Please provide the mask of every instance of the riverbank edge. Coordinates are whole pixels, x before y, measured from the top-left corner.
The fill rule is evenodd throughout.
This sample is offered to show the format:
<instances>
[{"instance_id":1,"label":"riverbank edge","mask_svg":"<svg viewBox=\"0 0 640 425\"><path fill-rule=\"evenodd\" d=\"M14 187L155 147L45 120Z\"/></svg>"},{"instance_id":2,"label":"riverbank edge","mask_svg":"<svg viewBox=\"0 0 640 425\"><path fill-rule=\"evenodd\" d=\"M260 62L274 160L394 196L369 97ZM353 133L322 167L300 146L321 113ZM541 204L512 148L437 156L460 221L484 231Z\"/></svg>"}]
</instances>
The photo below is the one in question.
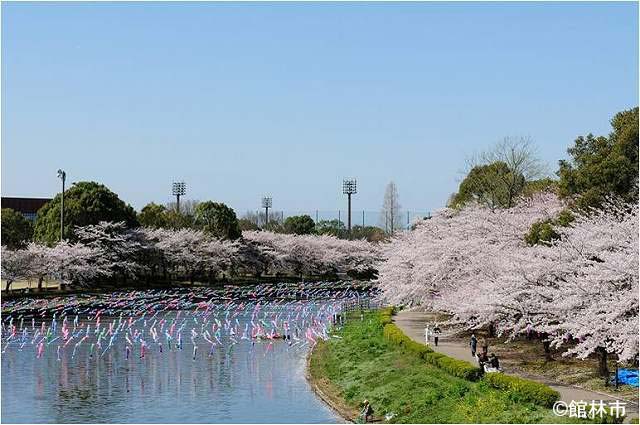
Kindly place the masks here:
<instances>
[{"instance_id":1,"label":"riverbank edge","mask_svg":"<svg viewBox=\"0 0 640 425\"><path fill-rule=\"evenodd\" d=\"M310 349L306 357L305 372L305 377L312 390L320 400L328 406L346 423L355 423L358 412L348 406L342 397L337 394L330 396L329 393L335 393L331 390L330 383L322 381L316 377L313 376L311 372L311 360L315 350L315 346Z\"/></svg>"}]
</instances>

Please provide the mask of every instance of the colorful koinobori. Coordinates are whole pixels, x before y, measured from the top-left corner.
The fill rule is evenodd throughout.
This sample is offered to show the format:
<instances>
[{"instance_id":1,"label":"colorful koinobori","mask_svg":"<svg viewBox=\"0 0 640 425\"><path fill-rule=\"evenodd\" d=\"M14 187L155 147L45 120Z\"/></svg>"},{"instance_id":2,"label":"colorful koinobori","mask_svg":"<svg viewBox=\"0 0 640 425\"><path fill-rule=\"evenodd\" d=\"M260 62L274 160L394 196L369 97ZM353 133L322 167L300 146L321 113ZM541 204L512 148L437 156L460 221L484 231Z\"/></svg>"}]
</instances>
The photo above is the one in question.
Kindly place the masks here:
<instances>
[{"instance_id":1,"label":"colorful koinobori","mask_svg":"<svg viewBox=\"0 0 640 425\"><path fill-rule=\"evenodd\" d=\"M241 343L266 343L266 353L279 341L296 350L315 345L319 339L328 340L330 321L349 303L376 295L376 291L365 285L354 283L331 283L259 285L250 287L198 288L183 290L149 290L45 299L27 299L2 303L3 318L1 326L3 354L9 350L32 350L36 358L41 359L46 351L54 351L58 361L82 355L99 358L114 350L120 350L124 361L136 356L142 359L146 356L184 350L196 360L200 346L211 356L218 350Z\"/></svg>"}]
</instances>

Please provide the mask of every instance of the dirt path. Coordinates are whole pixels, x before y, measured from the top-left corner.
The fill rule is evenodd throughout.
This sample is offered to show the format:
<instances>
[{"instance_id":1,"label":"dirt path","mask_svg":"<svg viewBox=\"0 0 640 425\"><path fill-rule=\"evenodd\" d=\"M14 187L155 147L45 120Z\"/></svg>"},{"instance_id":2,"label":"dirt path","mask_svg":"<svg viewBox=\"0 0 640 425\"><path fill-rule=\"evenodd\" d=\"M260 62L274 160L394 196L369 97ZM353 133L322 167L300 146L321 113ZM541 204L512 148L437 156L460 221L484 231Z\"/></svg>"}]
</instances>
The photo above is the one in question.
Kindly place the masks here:
<instances>
[{"instance_id":1,"label":"dirt path","mask_svg":"<svg viewBox=\"0 0 640 425\"><path fill-rule=\"evenodd\" d=\"M561 400L568 403L573 400L578 401L582 400L588 402L602 400L606 403L610 401L619 400L625 402L628 418L633 417L638 417L638 405L634 403L609 395L580 388L573 386L550 381L542 377L538 376L527 375L523 377L546 384L560 393ZM429 313L416 311L401 311L393 318L396 325L400 327L405 334L417 342L425 344L425 326L429 324L433 325L434 321L434 315ZM471 355L470 348L464 343L452 338L448 338L445 332L440 336L438 347L434 347L432 342L430 345L434 350L455 358L468 361L476 366L477 360ZM504 372L509 373L508 366Z\"/></svg>"}]
</instances>

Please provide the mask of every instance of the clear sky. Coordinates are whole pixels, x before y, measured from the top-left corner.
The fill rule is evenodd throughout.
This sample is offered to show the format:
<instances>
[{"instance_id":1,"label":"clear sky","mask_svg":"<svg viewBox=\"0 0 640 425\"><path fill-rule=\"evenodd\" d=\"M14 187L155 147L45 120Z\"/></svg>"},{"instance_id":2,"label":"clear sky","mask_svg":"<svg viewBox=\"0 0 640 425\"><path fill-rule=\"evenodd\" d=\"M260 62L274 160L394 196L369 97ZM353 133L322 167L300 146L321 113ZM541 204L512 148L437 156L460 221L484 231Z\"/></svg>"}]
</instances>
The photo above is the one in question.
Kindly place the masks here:
<instances>
[{"instance_id":1,"label":"clear sky","mask_svg":"<svg viewBox=\"0 0 640 425\"><path fill-rule=\"evenodd\" d=\"M69 181L92 180L101 181L138 209L150 201L169 202L172 179L187 181L189 199L225 201L239 213L258 207L262 194L271 193L275 210L344 209L341 178L357 176L359 192L354 199L354 209L379 210L387 181L397 182L402 207L418 210L438 209L457 188L466 156L490 146L505 136L532 137L552 172L578 134L609 134L609 120L615 112L638 105L638 5L632 3L161 3L42 4L2 2L2 195L51 197L60 189L55 170L65 168Z\"/></svg>"}]
</instances>

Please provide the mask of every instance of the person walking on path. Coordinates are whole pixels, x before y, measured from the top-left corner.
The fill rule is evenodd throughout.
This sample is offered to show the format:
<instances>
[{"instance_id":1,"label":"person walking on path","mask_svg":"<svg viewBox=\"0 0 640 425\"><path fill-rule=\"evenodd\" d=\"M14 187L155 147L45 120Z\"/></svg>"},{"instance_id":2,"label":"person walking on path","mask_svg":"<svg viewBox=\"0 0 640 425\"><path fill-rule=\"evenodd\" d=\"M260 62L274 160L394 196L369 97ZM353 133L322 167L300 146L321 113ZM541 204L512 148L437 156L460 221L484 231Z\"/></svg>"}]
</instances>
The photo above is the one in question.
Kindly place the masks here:
<instances>
[{"instance_id":1,"label":"person walking on path","mask_svg":"<svg viewBox=\"0 0 640 425\"><path fill-rule=\"evenodd\" d=\"M473 333L470 339L471 354L474 358L475 357L477 349L477 342L478 342L476 337Z\"/></svg>"},{"instance_id":2,"label":"person walking on path","mask_svg":"<svg viewBox=\"0 0 640 425\"><path fill-rule=\"evenodd\" d=\"M434 344L436 347L438 346L439 336L441 332L438 324L436 324L433 330L434 338Z\"/></svg>"},{"instance_id":3,"label":"person walking on path","mask_svg":"<svg viewBox=\"0 0 640 425\"><path fill-rule=\"evenodd\" d=\"M424 330L425 332L425 345L429 346L429 328L427 325Z\"/></svg>"}]
</instances>

